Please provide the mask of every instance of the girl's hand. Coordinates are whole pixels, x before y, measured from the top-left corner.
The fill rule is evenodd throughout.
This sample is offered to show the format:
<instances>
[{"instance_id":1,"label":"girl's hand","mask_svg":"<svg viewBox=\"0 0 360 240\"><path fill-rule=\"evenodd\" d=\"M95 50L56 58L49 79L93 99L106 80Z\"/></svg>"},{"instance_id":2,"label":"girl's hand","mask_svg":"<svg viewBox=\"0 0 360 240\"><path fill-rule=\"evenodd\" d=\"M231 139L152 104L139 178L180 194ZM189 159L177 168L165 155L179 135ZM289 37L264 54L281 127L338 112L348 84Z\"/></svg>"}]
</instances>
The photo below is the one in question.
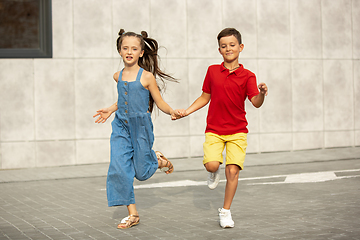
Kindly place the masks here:
<instances>
[{"instance_id":1,"label":"girl's hand","mask_svg":"<svg viewBox=\"0 0 360 240\"><path fill-rule=\"evenodd\" d=\"M104 108L104 109L97 110L97 114L96 114L92 117L95 117L100 116L96 119L95 123L102 123L106 122L107 119L111 116L112 112L108 108Z\"/></svg>"},{"instance_id":2,"label":"girl's hand","mask_svg":"<svg viewBox=\"0 0 360 240\"><path fill-rule=\"evenodd\" d=\"M173 114L172 116L172 120L176 120L186 116L186 111L183 109L177 109L173 112L175 112L173 117Z\"/></svg>"},{"instance_id":3,"label":"girl's hand","mask_svg":"<svg viewBox=\"0 0 360 240\"><path fill-rule=\"evenodd\" d=\"M260 83L258 86L260 93L266 96L267 96L268 92L268 89L266 84L264 83Z\"/></svg>"},{"instance_id":4,"label":"girl's hand","mask_svg":"<svg viewBox=\"0 0 360 240\"><path fill-rule=\"evenodd\" d=\"M179 110L171 110L170 112L171 118L172 120L176 120L180 118L181 118L181 116L179 112L177 111Z\"/></svg>"}]
</instances>

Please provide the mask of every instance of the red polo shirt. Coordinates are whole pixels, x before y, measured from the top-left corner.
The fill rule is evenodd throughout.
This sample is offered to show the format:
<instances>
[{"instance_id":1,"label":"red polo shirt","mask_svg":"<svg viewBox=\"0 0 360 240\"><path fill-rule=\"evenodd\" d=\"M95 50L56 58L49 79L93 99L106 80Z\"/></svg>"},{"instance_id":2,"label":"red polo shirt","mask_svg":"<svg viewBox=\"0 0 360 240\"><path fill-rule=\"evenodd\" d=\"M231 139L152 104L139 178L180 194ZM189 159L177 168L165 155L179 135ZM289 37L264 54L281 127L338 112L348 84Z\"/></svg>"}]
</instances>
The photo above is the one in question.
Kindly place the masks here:
<instances>
[{"instance_id":1,"label":"red polo shirt","mask_svg":"<svg viewBox=\"0 0 360 240\"><path fill-rule=\"evenodd\" d=\"M208 112L206 132L211 132L220 135L229 135L242 132L247 134L247 121L245 117L246 114L245 109L245 101L247 96L249 100L260 93L257 87L256 78L255 74L241 66L236 70L230 73L229 70L224 67L224 62L220 65L213 65L209 67L204 81L202 91L212 95Z\"/></svg>"}]
</instances>

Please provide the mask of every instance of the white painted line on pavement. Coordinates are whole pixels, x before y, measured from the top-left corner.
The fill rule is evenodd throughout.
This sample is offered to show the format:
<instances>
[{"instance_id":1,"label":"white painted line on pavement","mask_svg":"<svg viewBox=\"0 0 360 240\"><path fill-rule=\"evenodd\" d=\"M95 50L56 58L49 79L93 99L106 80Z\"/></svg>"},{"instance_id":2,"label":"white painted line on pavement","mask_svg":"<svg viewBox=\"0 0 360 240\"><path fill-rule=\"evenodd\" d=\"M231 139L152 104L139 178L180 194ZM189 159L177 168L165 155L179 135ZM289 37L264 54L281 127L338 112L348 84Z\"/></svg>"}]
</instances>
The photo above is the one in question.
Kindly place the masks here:
<instances>
[{"instance_id":1,"label":"white painted line on pavement","mask_svg":"<svg viewBox=\"0 0 360 240\"><path fill-rule=\"evenodd\" d=\"M360 170L360 169L352 169L348 170L328 171L319 172L305 173L296 174L278 175L259 177L243 178L239 178L239 181L246 181L268 179L285 177L284 181L267 182L255 183L249 183L246 185L255 185L278 184L304 183L314 183L349 178L353 178L360 177L360 173L358 175L344 176L337 177L335 173L350 172L360 172ZM134 189L164 188L165 187L177 187L198 186L202 186L207 185L207 181L200 181L184 180L180 180L182 181L165 182L149 184L145 184L139 185L134 186ZM219 182L226 182L226 179L222 180ZM100 190L106 190L105 188Z\"/></svg>"}]
</instances>

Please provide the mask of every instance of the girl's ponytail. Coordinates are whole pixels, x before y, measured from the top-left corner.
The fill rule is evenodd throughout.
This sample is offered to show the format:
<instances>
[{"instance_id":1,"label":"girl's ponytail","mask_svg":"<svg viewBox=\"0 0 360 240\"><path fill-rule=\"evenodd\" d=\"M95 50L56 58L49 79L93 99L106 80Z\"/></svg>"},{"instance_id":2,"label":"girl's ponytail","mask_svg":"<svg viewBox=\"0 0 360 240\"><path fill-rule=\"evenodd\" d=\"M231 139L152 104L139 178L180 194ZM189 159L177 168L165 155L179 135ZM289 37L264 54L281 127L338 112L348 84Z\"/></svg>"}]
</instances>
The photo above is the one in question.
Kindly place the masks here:
<instances>
[{"instance_id":1,"label":"girl's ponytail","mask_svg":"<svg viewBox=\"0 0 360 240\"><path fill-rule=\"evenodd\" d=\"M152 73L155 77L161 81L161 86L158 85L160 92L165 89L165 80L177 82L177 80L173 77L165 73L160 69L159 64L159 60L160 58L157 53L159 49L159 48L158 44L156 40L151 38L148 38L148 35L146 31L141 31L141 35L144 41L144 46L143 48L144 52L143 56L139 59L139 66ZM152 112L154 105L154 101L150 94L149 111Z\"/></svg>"}]
</instances>

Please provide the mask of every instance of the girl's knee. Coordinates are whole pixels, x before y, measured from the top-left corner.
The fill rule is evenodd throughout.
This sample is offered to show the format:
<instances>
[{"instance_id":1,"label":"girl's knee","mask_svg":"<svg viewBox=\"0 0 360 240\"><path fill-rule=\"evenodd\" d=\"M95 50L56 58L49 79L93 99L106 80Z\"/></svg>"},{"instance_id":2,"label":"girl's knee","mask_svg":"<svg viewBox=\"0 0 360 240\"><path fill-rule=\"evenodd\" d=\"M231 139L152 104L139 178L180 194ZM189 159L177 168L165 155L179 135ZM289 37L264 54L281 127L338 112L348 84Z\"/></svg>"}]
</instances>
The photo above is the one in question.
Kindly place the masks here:
<instances>
[{"instance_id":1,"label":"girl's knee","mask_svg":"<svg viewBox=\"0 0 360 240\"><path fill-rule=\"evenodd\" d=\"M154 173L150 172L150 170L145 172L140 173L136 173L135 176L136 179L140 181L144 181L150 178L153 174Z\"/></svg>"},{"instance_id":2,"label":"girl's knee","mask_svg":"<svg viewBox=\"0 0 360 240\"><path fill-rule=\"evenodd\" d=\"M135 176L136 179L140 181L144 181L148 179L149 179L149 177L143 176Z\"/></svg>"}]
</instances>

